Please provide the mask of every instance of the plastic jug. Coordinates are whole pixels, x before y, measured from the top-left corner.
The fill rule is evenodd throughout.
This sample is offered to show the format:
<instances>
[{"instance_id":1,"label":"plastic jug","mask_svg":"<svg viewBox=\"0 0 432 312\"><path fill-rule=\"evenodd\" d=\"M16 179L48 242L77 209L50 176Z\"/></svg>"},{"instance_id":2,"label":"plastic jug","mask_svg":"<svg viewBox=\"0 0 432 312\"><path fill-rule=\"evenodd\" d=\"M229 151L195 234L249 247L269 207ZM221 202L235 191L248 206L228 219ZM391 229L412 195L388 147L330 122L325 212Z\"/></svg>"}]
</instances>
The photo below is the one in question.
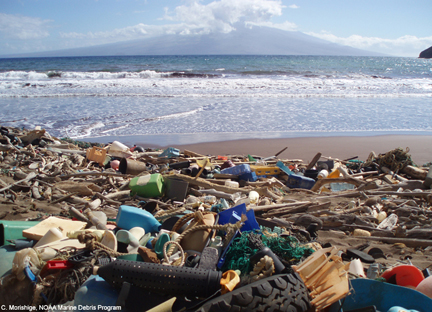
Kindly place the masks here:
<instances>
[{"instance_id":1,"label":"plastic jug","mask_svg":"<svg viewBox=\"0 0 432 312\"><path fill-rule=\"evenodd\" d=\"M123 229L128 230L132 229L134 227L142 227L146 233L151 232L159 232L161 225L150 212L139 208L125 205L121 205L119 208L116 220L117 226Z\"/></svg>"},{"instance_id":2,"label":"plastic jug","mask_svg":"<svg viewBox=\"0 0 432 312\"><path fill-rule=\"evenodd\" d=\"M140 196L148 198L159 197L164 193L164 183L163 176L158 173L154 174L136 177L132 179L129 184L129 188L130 188L132 192Z\"/></svg>"}]
</instances>

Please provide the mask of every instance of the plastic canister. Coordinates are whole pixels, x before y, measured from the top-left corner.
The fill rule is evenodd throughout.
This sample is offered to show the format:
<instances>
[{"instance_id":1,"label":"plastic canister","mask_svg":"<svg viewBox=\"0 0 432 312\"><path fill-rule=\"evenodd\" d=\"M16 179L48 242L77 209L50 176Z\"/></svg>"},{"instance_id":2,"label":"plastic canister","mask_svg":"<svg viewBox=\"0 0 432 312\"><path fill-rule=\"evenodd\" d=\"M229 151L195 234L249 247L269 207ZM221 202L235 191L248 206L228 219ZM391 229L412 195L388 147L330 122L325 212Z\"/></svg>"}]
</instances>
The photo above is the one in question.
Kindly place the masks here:
<instances>
[{"instance_id":1,"label":"plastic canister","mask_svg":"<svg viewBox=\"0 0 432 312\"><path fill-rule=\"evenodd\" d=\"M116 220L117 226L123 229L128 230L134 227L142 227L146 233L151 232L159 232L161 225L150 212L133 206L121 205L119 208Z\"/></svg>"},{"instance_id":2,"label":"plastic canister","mask_svg":"<svg viewBox=\"0 0 432 312\"><path fill-rule=\"evenodd\" d=\"M320 171L319 172L317 178L319 179L328 177L329 173L328 170L324 169Z\"/></svg>"},{"instance_id":3,"label":"plastic canister","mask_svg":"<svg viewBox=\"0 0 432 312\"><path fill-rule=\"evenodd\" d=\"M133 193L143 197L147 197L151 198L156 197L161 197L164 192L164 183L163 176L158 173L147 175L132 178L129 184L129 187Z\"/></svg>"}]
</instances>

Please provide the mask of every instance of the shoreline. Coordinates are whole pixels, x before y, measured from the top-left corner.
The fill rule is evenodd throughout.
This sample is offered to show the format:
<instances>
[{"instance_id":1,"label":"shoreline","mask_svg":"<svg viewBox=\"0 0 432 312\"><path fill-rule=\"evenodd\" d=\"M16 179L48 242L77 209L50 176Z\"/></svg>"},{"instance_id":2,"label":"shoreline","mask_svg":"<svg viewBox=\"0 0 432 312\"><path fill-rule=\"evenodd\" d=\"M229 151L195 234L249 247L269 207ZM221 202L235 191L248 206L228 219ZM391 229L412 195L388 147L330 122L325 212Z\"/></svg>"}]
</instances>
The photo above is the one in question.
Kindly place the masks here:
<instances>
[{"instance_id":1,"label":"shoreline","mask_svg":"<svg viewBox=\"0 0 432 312\"><path fill-rule=\"evenodd\" d=\"M248 138L243 138L233 133L230 139L220 134L213 136L205 132L204 134L143 135L91 138L85 138L83 141L103 143L107 143L117 140L128 146L138 145L147 148L161 148L174 147L182 150L187 149L203 155L254 155L266 157L273 156L284 148L289 147L278 157L285 159L300 159L305 162L309 162L319 151L324 156L343 160L357 156L359 160L366 160L373 150L377 155L401 147L404 151L407 147L414 163L421 166L432 161L432 134L379 134L371 136L361 135L348 135L290 137L251 138L250 132ZM206 136L207 141L196 142L192 139L198 136ZM170 142L177 141L177 144Z\"/></svg>"}]
</instances>

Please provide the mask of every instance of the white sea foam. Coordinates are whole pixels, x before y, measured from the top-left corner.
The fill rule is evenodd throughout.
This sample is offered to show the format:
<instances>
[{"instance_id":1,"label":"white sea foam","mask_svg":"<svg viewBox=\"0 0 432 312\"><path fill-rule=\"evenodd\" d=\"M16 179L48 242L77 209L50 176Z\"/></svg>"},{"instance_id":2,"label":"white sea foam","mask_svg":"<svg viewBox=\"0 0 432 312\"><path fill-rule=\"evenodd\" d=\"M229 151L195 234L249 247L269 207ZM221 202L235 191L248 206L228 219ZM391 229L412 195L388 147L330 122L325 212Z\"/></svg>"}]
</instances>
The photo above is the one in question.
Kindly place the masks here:
<instances>
[{"instance_id":1,"label":"white sea foam","mask_svg":"<svg viewBox=\"0 0 432 312\"><path fill-rule=\"evenodd\" d=\"M257 77L242 79L229 77L207 78L167 78L168 73L159 73L152 71L147 71L138 73L78 72L61 73L61 78L49 78L44 74L25 72L16 72L0 73L0 97L49 97L94 96L100 97L113 96L172 97L211 97L215 96L230 97L341 97L375 97L428 96L432 95L432 84L430 79L408 78L387 79L373 78L360 75L356 77L344 78L290 77Z\"/></svg>"}]
</instances>

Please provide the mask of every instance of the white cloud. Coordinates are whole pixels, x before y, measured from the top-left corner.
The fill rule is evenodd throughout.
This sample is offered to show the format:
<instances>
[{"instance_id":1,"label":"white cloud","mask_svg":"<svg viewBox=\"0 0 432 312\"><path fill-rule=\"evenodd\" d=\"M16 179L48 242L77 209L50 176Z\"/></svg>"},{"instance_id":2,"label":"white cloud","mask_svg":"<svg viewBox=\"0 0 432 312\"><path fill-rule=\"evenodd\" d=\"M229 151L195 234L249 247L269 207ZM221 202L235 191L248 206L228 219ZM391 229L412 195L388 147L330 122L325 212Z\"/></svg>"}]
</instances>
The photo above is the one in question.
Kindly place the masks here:
<instances>
[{"instance_id":1,"label":"white cloud","mask_svg":"<svg viewBox=\"0 0 432 312\"><path fill-rule=\"evenodd\" d=\"M352 35L348 37L339 37L327 32L316 33L310 32L307 34L326 40L336 43L349 46L356 48L373 51L396 56L405 56L414 57L418 56L421 51L432 45L432 37L427 37L419 38L415 36L406 35L395 39L389 39L374 37L365 37L358 35Z\"/></svg>"},{"instance_id":2,"label":"white cloud","mask_svg":"<svg viewBox=\"0 0 432 312\"><path fill-rule=\"evenodd\" d=\"M267 26L265 27L268 27L275 28L287 31L296 31L298 27L296 24L288 21L286 21L282 23L276 24L268 21L268 22L255 23L251 22L247 22L246 25Z\"/></svg>"},{"instance_id":3,"label":"white cloud","mask_svg":"<svg viewBox=\"0 0 432 312\"><path fill-rule=\"evenodd\" d=\"M49 20L44 20L37 18L19 15L15 15L0 13L0 33L2 33L4 37L16 39L26 40L31 39L39 39L44 38L49 36L49 33L47 29L49 25L47 25L53 21Z\"/></svg>"},{"instance_id":4,"label":"white cloud","mask_svg":"<svg viewBox=\"0 0 432 312\"><path fill-rule=\"evenodd\" d=\"M300 7L295 4L293 4L288 6L288 7L292 9L296 9Z\"/></svg>"},{"instance_id":5,"label":"white cloud","mask_svg":"<svg viewBox=\"0 0 432 312\"><path fill-rule=\"evenodd\" d=\"M281 0L220 0L211 2L207 4L202 4L197 0L193 0L184 5L178 6L171 11L168 7L164 8L165 13L162 19L174 23L160 26L140 24L128 27L105 32L97 32L79 33L73 32L60 34L62 38L73 39L80 39L81 46L84 40L88 40L85 44L97 44L128 40L156 36L164 34L195 35L198 34L206 34L214 32L220 32L227 33L235 30L235 24L240 23L258 25L263 25L288 30L296 29L296 25L288 22L281 24L272 24L270 21L272 17L282 15L283 6Z\"/></svg>"}]
</instances>

